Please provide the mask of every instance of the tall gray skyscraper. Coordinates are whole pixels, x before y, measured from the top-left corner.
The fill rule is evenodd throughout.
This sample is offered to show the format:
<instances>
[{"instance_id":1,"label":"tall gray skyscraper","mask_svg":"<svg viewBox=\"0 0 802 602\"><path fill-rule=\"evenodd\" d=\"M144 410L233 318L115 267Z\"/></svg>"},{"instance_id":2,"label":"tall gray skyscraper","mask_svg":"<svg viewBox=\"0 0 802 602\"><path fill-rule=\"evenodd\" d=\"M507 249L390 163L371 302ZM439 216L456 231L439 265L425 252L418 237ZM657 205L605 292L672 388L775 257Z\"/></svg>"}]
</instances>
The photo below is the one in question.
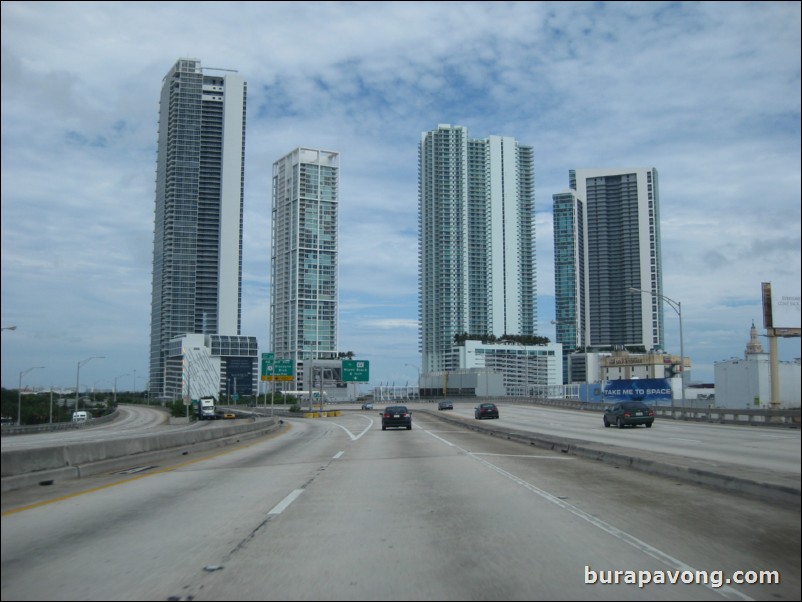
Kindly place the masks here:
<instances>
[{"instance_id":1,"label":"tall gray skyscraper","mask_svg":"<svg viewBox=\"0 0 802 602\"><path fill-rule=\"evenodd\" d=\"M303 383L303 375L297 372L306 361L330 358L337 352L338 300L338 217L339 195L339 153L309 148L297 148L273 164L270 325L271 349L276 360L294 360L296 383Z\"/></svg>"},{"instance_id":2,"label":"tall gray skyscraper","mask_svg":"<svg viewBox=\"0 0 802 602\"><path fill-rule=\"evenodd\" d=\"M556 324L557 342L562 344L565 353L584 348L608 349L625 348L648 351L664 346L659 197L657 170L652 168L631 169L582 169L569 171L569 190L553 195ZM649 293L633 293L630 289L644 290Z\"/></svg>"},{"instance_id":3,"label":"tall gray skyscraper","mask_svg":"<svg viewBox=\"0 0 802 602\"><path fill-rule=\"evenodd\" d=\"M160 103L155 211L150 360L150 395L154 398L173 398L189 391L181 382L185 368L177 376L170 376L169 358L177 353L169 348L172 339L188 334L236 336L240 334L246 87L244 79L234 71L202 68L199 59L179 59L163 79Z\"/></svg>"},{"instance_id":4,"label":"tall gray skyscraper","mask_svg":"<svg viewBox=\"0 0 802 602\"><path fill-rule=\"evenodd\" d=\"M424 373L454 370L460 367L454 337L460 335L536 335L536 288L534 214L534 150L509 137L491 136L485 139L470 139L464 126L439 125L436 129L422 134L419 149L419 310L421 354Z\"/></svg>"}]
</instances>

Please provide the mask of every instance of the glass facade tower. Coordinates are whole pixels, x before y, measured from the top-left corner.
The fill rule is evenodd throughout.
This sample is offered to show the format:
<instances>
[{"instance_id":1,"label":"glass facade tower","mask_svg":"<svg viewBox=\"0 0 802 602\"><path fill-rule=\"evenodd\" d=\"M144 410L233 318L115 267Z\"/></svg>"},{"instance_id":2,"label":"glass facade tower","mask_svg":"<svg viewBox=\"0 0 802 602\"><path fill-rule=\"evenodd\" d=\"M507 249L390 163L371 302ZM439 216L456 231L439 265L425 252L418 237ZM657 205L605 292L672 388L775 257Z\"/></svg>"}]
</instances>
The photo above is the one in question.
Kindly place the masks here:
<instances>
[{"instance_id":1,"label":"glass facade tower","mask_svg":"<svg viewBox=\"0 0 802 602\"><path fill-rule=\"evenodd\" d=\"M271 349L276 360L294 360L296 369L305 361L334 357L337 351L338 280L338 227L339 153L311 148L298 148L274 163L272 183L272 218L270 331ZM296 372L296 382L302 382L301 375Z\"/></svg>"},{"instance_id":2,"label":"glass facade tower","mask_svg":"<svg viewBox=\"0 0 802 602\"><path fill-rule=\"evenodd\" d=\"M590 348L597 350L627 349L646 352L664 347L659 196L657 170L652 168L632 169L582 169L569 171L569 190L553 195L555 270L555 306L557 342L562 344L565 353ZM632 294L631 288L648 291L653 294Z\"/></svg>"},{"instance_id":3,"label":"glass facade tower","mask_svg":"<svg viewBox=\"0 0 802 602\"><path fill-rule=\"evenodd\" d=\"M555 320L556 342L562 343L563 361L563 383L571 382L569 377L567 356L572 352L585 347L584 329L584 315L579 309L585 305L586 295L584 276L585 268L584 204L577 196L576 191L570 190L553 195L553 219L555 287Z\"/></svg>"},{"instance_id":4,"label":"glass facade tower","mask_svg":"<svg viewBox=\"0 0 802 602\"><path fill-rule=\"evenodd\" d=\"M200 61L193 59L179 59L163 79L160 103L157 161L153 266L149 392L153 399L173 398L181 392L168 389L168 361L171 339L187 334L240 335L241 320L242 220L243 213L246 82L236 72L216 69L202 69Z\"/></svg>"}]
</instances>

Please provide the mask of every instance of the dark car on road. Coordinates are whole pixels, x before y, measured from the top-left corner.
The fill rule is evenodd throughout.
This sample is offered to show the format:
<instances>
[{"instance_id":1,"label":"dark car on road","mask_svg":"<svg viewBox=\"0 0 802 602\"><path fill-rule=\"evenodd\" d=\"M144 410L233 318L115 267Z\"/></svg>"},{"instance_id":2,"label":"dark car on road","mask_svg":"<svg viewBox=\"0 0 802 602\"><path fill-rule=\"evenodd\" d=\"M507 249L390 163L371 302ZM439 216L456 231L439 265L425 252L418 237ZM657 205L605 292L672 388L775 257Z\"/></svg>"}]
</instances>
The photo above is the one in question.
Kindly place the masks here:
<instances>
[{"instance_id":1,"label":"dark car on road","mask_svg":"<svg viewBox=\"0 0 802 602\"><path fill-rule=\"evenodd\" d=\"M438 410L453 410L453 406L452 402L448 401L440 401L438 404Z\"/></svg>"},{"instance_id":2,"label":"dark car on road","mask_svg":"<svg viewBox=\"0 0 802 602\"><path fill-rule=\"evenodd\" d=\"M493 403L483 403L475 407L475 419L494 418L499 419L499 412L497 406Z\"/></svg>"},{"instance_id":3,"label":"dark car on road","mask_svg":"<svg viewBox=\"0 0 802 602\"><path fill-rule=\"evenodd\" d=\"M625 426L635 426L643 424L649 429L654 421L654 411L644 403L639 401L623 401L615 404L607 408L604 413L603 422L605 427L610 427L612 424L624 429Z\"/></svg>"},{"instance_id":4,"label":"dark car on road","mask_svg":"<svg viewBox=\"0 0 802 602\"><path fill-rule=\"evenodd\" d=\"M411 430L411 414L406 406L399 406L388 406L380 414L382 417L382 430L385 430L390 427L406 428L407 430Z\"/></svg>"}]
</instances>

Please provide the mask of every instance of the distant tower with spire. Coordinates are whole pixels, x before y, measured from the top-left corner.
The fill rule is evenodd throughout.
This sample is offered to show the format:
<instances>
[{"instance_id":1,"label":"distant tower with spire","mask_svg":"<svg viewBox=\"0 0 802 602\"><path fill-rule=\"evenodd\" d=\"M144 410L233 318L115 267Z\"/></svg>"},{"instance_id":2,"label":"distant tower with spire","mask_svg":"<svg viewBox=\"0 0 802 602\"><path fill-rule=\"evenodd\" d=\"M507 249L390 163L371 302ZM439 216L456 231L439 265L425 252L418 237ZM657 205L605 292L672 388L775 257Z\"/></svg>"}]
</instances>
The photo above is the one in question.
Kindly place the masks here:
<instances>
[{"instance_id":1,"label":"distant tower with spire","mask_svg":"<svg viewBox=\"0 0 802 602\"><path fill-rule=\"evenodd\" d=\"M745 359L749 359L750 355L760 354L764 353L761 343L758 339L758 334L753 320L750 332L750 340L746 346L744 355Z\"/></svg>"}]
</instances>

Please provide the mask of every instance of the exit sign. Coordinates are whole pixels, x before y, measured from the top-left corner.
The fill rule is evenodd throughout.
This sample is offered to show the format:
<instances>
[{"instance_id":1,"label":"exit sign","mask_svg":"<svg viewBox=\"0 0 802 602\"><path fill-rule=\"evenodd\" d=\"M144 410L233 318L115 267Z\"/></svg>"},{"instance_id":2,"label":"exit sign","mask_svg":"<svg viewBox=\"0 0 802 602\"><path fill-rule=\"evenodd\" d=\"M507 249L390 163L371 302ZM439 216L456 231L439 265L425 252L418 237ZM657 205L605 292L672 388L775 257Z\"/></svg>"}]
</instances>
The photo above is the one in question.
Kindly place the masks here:
<instances>
[{"instance_id":1,"label":"exit sign","mask_svg":"<svg viewBox=\"0 0 802 602\"><path fill-rule=\"evenodd\" d=\"M369 361L346 360L342 360L342 382L369 382Z\"/></svg>"}]
</instances>

